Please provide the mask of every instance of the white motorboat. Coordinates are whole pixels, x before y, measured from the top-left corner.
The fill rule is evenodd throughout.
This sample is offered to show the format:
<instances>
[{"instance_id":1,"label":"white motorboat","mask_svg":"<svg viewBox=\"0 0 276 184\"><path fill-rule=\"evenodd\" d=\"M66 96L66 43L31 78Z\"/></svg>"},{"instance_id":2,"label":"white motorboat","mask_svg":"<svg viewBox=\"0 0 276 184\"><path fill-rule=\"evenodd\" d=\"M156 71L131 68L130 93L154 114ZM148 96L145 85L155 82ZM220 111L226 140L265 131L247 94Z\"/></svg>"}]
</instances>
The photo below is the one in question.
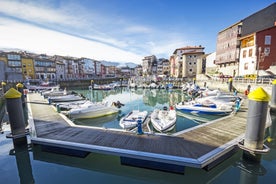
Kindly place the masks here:
<instances>
[{"instance_id":1,"label":"white motorboat","mask_svg":"<svg viewBox=\"0 0 276 184\"><path fill-rule=\"evenodd\" d=\"M157 131L162 132L166 132L170 131L175 127L176 123L177 116L176 115L176 110L172 107L171 106L169 110L167 107L162 108L164 109L155 109L151 115L151 122L153 126Z\"/></svg>"},{"instance_id":2,"label":"white motorboat","mask_svg":"<svg viewBox=\"0 0 276 184\"><path fill-rule=\"evenodd\" d=\"M139 117L140 118L143 124L146 119L148 115L148 112L146 111L133 110L130 112L120 120L119 125L124 129L131 129L136 127L138 122Z\"/></svg>"},{"instance_id":3,"label":"white motorboat","mask_svg":"<svg viewBox=\"0 0 276 184\"><path fill-rule=\"evenodd\" d=\"M68 111L67 114L70 117L68 118L76 119L80 119L95 118L104 116L116 113L118 113L119 109L114 105L113 106L114 102L112 105L108 105L107 103L94 103L87 105L83 105L78 108L74 108Z\"/></svg>"},{"instance_id":4,"label":"white motorboat","mask_svg":"<svg viewBox=\"0 0 276 184\"><path fill-rule=\"evenodd\" d=\"M48 97L48 99L49 103L55 102L53 103L59 102L63 102L74 101L83 100L83 97L78 95L70 94L70 95L54 96Z\"/></svg>"},{"instance_id":5,"label":"white motorboat","mask_svg":"<svg viewBox=\"0 0 276 184\"><path fill-rule=\"evenodd\" d=\"M217 105L222 104L230 105L234 106L236 104L237 100L242 101L242 98L238 96L229 94L223 94L219 93L216 95L214 95L202 97L201 98L199 97L195 99L195 102L203 104L207 104L206 103L210 104L212 103Z\"/></svg>"},{"instance_id":6,"label":"white motorboat","mask_svg":"<svg viewBox=\"0 0 276 184\"><path fill-rule=\"evenodd\" d=\"M225 115L230 114L233 110L233 109L232 105L223 104L207 103L199 103L194 101L190 101L188 102L182 102L176 105L176 109L182 112L187 113L200 114L219 115Z\"/></svg>"},{"instance_id":7,"label":"white motorboat","mask_svg":"<svg viewBox=\"0 0 276 184\"><path fill-rule=\"evenodd\" d=\"M86 106L91 104L94 103L89 100L79 100L81 101L77 101L65 102L59 103L59 108L62 110L68 110L83 107L81 106Z\"/></svg>"},{"instance_id":8,"label":"white motorboat","mask_svg":"<svg viewBox=\"0 0 276 184\"><path fill-rule=\"evenodd\" d=\"M66 89L62 90L61 90L59 86L55 86L49 91L45 91L40 94L43 96L45 97L43 98L48 98L50 96L59 96L66 95L68 94Z\"/></svg>"}]
</instances>

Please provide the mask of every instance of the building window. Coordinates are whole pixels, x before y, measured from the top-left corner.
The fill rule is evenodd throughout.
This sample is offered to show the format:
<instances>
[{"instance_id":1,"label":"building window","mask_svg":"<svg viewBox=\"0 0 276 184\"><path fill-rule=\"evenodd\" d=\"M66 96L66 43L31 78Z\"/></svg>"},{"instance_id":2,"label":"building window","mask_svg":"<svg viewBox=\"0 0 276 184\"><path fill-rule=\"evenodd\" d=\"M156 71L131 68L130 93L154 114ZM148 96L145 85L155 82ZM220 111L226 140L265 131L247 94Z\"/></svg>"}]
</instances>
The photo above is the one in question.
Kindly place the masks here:
<instances>
[{"instance_id":1,"label":"building window","mask_svg":"<svg viewBox=\"0 0 276 184\"><path fill-rule=\"evenodd\" d=\"M245 63L244 66L244 70L248 70L248 63Z\"/></svg>"},{"instance_id":2,"label":"building window","mask_svg":"<svg viewBox=\"0 0 276 184\"><path fill-rule=\"evenodd\" d=\"M265 47L264 50L264 54L265 56L269 56L270 51L270 47Z\"/></svg>"},{"instance_id":3,"label":"building window","mask_svg":"<svg viewBox=\"0 0 276 184\"><path fill-rule=\"evenodd\" d=\"M253 50L251 49L249 49L249 57L252 57L252 54Z\"/></svg>"},{"instance_id":4,"label":"building window","mask_svg":"<svg viewBox=\"0 0 276 184\"><path fill-rule=\"evenodd\" d=\"M245 50L243 50L243 58L246 58L247 51Z\"/></svg>"},{"instance_id":5,"label":"building window","mask_svg":"<svg viewBox=\"0 0 276 184\"><path fill-rule=\"evenodd\" d=\"M20 55L12 54L8 54L7 56L8 60L21 60L21 59Z\"/></svg>"},{"instance_id":6,"label":"building window","mask_svg":"<svg viewBox=\"0 0 276 184\"><path fill-rule=\"evenodd\" d=\"M265 38L265 43L263 44L267 45L271 45L271 35L266 35Z\"/></svg>"},{"instance_id":7,"label":"building window","mask_svg":"<svg viewBox=\"0 0 276 184\"><path fill-rule=\"evenodd\" d=\"M19 61L8 61L8 66L13 67L21 67L21 62Z\"/></svg>"}]
</instances>

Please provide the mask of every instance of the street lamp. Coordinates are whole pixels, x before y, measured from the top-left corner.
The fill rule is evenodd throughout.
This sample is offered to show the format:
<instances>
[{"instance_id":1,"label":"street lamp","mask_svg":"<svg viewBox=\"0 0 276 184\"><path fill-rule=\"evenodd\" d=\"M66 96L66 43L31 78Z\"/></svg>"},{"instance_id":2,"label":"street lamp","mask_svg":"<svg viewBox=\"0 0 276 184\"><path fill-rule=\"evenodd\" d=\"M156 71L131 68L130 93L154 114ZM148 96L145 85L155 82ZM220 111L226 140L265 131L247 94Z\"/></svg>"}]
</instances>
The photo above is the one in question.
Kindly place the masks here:
<instances>
[{"instance_id":1,"label":"street lamp","mask_svg":"<svg viewBox=\"0 0 276 184\"><path fill-rule=\"evenodd\" d=\"M258 79L259 71L259 66L261 58L261 53L262 49L260 46L258 49L258 53L257 66L257 77Z\"/></svg>"}]
</instances>

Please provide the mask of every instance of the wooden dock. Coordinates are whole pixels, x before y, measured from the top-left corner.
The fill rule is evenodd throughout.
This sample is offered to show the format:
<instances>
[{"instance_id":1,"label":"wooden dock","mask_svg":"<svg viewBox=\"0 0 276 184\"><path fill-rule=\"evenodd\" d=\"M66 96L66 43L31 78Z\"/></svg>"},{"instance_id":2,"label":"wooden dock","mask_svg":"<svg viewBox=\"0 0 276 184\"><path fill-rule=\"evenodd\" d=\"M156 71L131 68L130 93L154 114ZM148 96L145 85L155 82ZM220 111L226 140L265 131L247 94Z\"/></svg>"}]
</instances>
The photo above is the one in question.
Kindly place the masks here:
<instances>
[{"instance_id":1,"label":"wooden dock","mask_svg":"<svg viewBox=\"0 0 276 184\"><path fill-rule=\"evenodd\" d=\"M236 150L237 144L243 137L245 132L247 111L247 106L242 107L238 113L223 118L212 122L203 124L172 135L166 135L149 133L145 133L141 135L137 135L136 133L122 130L76 126L63 115L59 114L40 94L36 93L28 94L29 121L30 120L31 143L83 151L115 155L125 158L130 158L169 164L199 168L210 168L220 162L231 154Z\"/></svg>"}]
</instances>

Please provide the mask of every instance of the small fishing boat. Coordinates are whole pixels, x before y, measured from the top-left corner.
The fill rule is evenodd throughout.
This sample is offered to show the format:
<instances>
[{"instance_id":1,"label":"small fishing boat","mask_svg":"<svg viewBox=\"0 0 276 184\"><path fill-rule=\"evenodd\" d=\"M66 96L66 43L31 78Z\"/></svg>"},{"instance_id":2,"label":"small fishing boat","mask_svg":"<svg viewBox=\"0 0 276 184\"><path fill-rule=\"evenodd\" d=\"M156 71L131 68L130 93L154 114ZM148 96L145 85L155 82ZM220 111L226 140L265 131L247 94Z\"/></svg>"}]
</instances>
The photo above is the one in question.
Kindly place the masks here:
<instances>
[{"instance_id":1,"label":"small fishing boat","mask_svg":"<svg viewBox=\"0 0 276 184\"><path fill-rule=\"evenodd\" d=\"M162 132L166 132L170 131L175 127L176 123L177 116L176 115L176 110L171 106L169 110L166 106L162 108L164 109L155 109L151 115L151 122L153 126L157 131Z\"/></svg>"},{"instance_id":2,"label":"small fishing boat","mask_svg":"<svg viewBox=\"0 0 276 184\"><path fill-rule=\"evenodd\" d=\"M203 104L205 103L199 103L194 101L191 101L187 102L182 102L176 105L176 109L180 111L185 113L200 114L219 115L225 115L230 114L233 110L232 105L222 104L209 103Z\"/></svg>"},{"instance_id":3,"label":"small fishing boat","mask_svg":"<svg viewBox=\"0 0 276 184\"><path fill-rule=\"evenodd\" d=\"M133 110L130 112L120 120L119 125L124 129L131 129L136 127L138 122L137 122L139 117L140 118L143 124L146 119L148 115L148 112L146 111Z\"/></svg>"},{"instance_id":4,"label":"small fishing boat","mask_svg":"<svg viewBox=\"0 0 276 184\"><path fill-rule=\"evenodd\" d=\"M112 103L112 105L108 105L108 103L94 103L87 105L83 105L78 108L74 108L70 110L66 113L69 117L69 118L76 119L82 119L95 118L110 115L116 113L118 113L119 109Z\"/></svg>"}]
</instances>

